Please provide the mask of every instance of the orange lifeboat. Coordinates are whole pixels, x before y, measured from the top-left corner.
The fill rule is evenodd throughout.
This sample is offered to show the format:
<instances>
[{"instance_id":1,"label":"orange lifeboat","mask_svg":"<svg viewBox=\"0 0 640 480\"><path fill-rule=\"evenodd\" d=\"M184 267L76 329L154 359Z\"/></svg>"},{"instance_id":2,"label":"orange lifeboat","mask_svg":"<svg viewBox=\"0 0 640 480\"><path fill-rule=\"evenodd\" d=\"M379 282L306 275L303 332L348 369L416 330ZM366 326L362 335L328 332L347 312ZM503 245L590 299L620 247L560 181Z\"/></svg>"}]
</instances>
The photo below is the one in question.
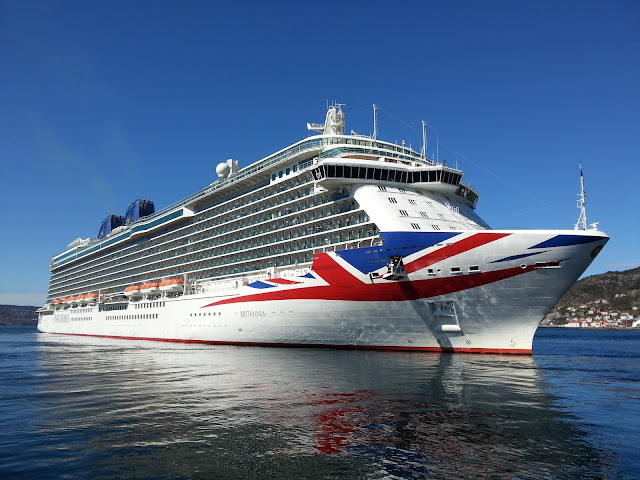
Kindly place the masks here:
<instances>
[{"instance_id":1,"label":"orange lifeboat","mask_svg":"<svg viewBox=\"0 0 640 480\"><path fill-rule=\"evenodd\" d=\"M160 291L158 282L150 282L145 284L144 284L140 287L140 291L142 294L149 295L158 294Z\"/></svg>"},{"instance_id":2,"label":"orange lifeboat","mask_svg":"<svg viewBox=\"0 0 640 480\"><path fill-rule=\"evenodd\" d=\"M160 291L173 293L182 292L183 290L184 280L180 279L171 279L163 281L159 285Z\"/></svg>"},{"instance_id":3,"label":"orange lifeboat","mask_svg":"<svg viewBox=\"0 0 640 480\"><path fill-rule=\"evenodd\" d=\"M126 287L124 291L125 296L129 298L133 298L140 297L141 295L140 290L140 286L138 285L131 285L133 286Z\"/></svg>"}]
</instances>

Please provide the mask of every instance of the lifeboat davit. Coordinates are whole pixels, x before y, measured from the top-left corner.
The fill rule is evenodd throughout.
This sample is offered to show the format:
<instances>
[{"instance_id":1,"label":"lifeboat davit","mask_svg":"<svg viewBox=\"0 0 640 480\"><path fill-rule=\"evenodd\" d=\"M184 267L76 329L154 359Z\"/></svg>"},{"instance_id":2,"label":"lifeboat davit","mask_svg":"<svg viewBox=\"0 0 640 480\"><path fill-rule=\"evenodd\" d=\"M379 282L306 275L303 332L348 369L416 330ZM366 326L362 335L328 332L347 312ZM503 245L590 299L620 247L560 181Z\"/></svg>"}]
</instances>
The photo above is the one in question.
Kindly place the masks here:
<instances>
[{"instance_id":1,"label":"lifeboat davit","mask_svg":"<svg viewBox=\"0 0 640 480\"><path fill-rule=\"evenodd\" d=\"M85 295L85 299L87 302L88 303L93 303L97 302L98 298L98 294L94 292L93 292Z\"/></svg>"},{"instance_id":2,"label":"lifeboat davit","mask_svg":"<svg viewBox=\"0 0 640 480\"><path fill-rule=\"evenodd\" d=\"M140 291L142 294L149 295L158 294L160 293L159 284L158 282L149 282L151 283L144 284L140 287Z\"/></svg>"},{"instance_id":3,"label":"lifeboat davit","mask_svg":"<svg viewBox=\"0 0 640 480\"><path fill-rule=\"evenodd\" d=\"M134 285L132 286L126 287L124 291L125 296L129 298L136 298L141 296L140 290L140 286L138 285Z\"/></svg>"},{"instance_id":4,"label":"lifeboat davit","mask_svg":"<svg viewBox=\"0 0 640 480\"><path fill-rule=\"evenodd\" d=\"M172 293L182 292L183 290L184 280L180 279L171 279L163 281L159 285L160 291Z\"/></svg>"}]
</instances>

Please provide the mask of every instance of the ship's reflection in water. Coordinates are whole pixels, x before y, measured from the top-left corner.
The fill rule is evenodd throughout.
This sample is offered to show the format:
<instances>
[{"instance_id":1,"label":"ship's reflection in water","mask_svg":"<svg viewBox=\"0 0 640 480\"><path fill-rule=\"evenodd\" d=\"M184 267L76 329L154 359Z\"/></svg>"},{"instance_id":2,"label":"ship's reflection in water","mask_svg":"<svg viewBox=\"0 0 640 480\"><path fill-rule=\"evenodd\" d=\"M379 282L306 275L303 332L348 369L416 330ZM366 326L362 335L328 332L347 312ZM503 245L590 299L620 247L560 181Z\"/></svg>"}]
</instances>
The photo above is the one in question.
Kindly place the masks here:
<instances>
[{"instance_id":1,"label":"ship's reflection in water","mask_svg":"<svg viewBox=\"0 0 640 480\"><path fill-rule=\"evenodd\" d=\"M443 478L607 478L608 461L591 448L577 426L554 403L532 358L339 350L220 347L38 335L38 371L42 379L35 430L38 454L33 473L99 478L139 477L150 478Z\"/></svg>"}]
</instances>

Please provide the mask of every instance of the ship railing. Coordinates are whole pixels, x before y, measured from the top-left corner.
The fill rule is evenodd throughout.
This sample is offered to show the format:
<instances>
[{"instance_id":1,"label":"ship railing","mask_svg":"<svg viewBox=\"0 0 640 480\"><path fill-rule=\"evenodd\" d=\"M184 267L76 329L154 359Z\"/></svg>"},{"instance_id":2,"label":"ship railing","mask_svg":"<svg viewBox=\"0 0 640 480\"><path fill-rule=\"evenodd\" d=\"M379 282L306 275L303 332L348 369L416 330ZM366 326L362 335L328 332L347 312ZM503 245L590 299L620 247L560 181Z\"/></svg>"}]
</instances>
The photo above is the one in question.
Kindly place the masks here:
<instances>
[{"instance_id":1,"label":"ship railing","mask_svg":"<svg viewBox=\"0 0 640 480\"><path fill-rule=\"evenodd\" d=\"M329 230L317 225L309 224L315 220L308 219L295 227L297 230L290 230L291 234L281 235L274 240L265 240L244 244L235 240L226 240L225 244L214 244L207 246L206 250L216 248L217 252L210 256L205 256L204 251L189 263L197 263L201 261L212 260L212 268L229 263L234 263L238 260L223 263L218 260L228 254L233 254L237 252L254 250L253 255L264 257L266 253L262 252L258 255L257 249L268 246L278 248L283 242L286 244L299 238L305 238L305 245L316 246L325 243L318 235L328 232L339 233L340 229L346 229L369 221L369 216L360 214L352 218L338 218L333 229ZM165 260L149 262L148 257L144 259L151 269L140 270L141 263L137 263L125 269L120 265L119 274L128 271L136 271L138 275L144 277L150 275L163 275L162 270L181 263L180 257L193 255L194 251L173 255ZM139 280L135 277L127 277L124 281L123 286ZM318 216L316 220L337 214L329 211L323 216ZM288 251L303 251L305 247L299 248L288 247ZM347 213L356 209L355 205L349 210L340 214ZM265 231L264 234L271 235L274 231ZM163 265L159 268L152 269L157 265ZM239 241L247 238L245 234ZM369 234L374 233L370 227ZM95 284L90 288L98 288ZM347 236L349 240L355 237ZM172 272L163 272L168 275ZM301 227L306 230L298 230ZM367 231L362 233L366 235Z\"/></svg>"}]
</instances>

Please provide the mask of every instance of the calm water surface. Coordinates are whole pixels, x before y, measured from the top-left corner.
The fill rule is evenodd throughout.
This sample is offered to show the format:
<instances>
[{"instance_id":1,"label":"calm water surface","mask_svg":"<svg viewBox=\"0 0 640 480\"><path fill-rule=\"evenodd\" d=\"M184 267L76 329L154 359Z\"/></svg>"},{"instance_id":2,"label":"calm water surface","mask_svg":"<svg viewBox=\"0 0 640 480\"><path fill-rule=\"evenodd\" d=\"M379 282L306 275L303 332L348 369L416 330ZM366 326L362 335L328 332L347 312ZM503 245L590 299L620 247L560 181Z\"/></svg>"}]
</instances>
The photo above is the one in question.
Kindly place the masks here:
<instances>
[{"instance_id":1,"label":"calm water surface","mask_svg":"<svg viewBox=\"0 0 640 480\"><path fill-rule=\"evenodd\" d=\"M33 328L0 327L0 478L70 478L361 479L480 478L505 479L640 479L640 331L582 331L566 329L540 329L535 339L533 357L307 349L209 346L73 337L37 333Z\"/></svg>"}]
</instances>

